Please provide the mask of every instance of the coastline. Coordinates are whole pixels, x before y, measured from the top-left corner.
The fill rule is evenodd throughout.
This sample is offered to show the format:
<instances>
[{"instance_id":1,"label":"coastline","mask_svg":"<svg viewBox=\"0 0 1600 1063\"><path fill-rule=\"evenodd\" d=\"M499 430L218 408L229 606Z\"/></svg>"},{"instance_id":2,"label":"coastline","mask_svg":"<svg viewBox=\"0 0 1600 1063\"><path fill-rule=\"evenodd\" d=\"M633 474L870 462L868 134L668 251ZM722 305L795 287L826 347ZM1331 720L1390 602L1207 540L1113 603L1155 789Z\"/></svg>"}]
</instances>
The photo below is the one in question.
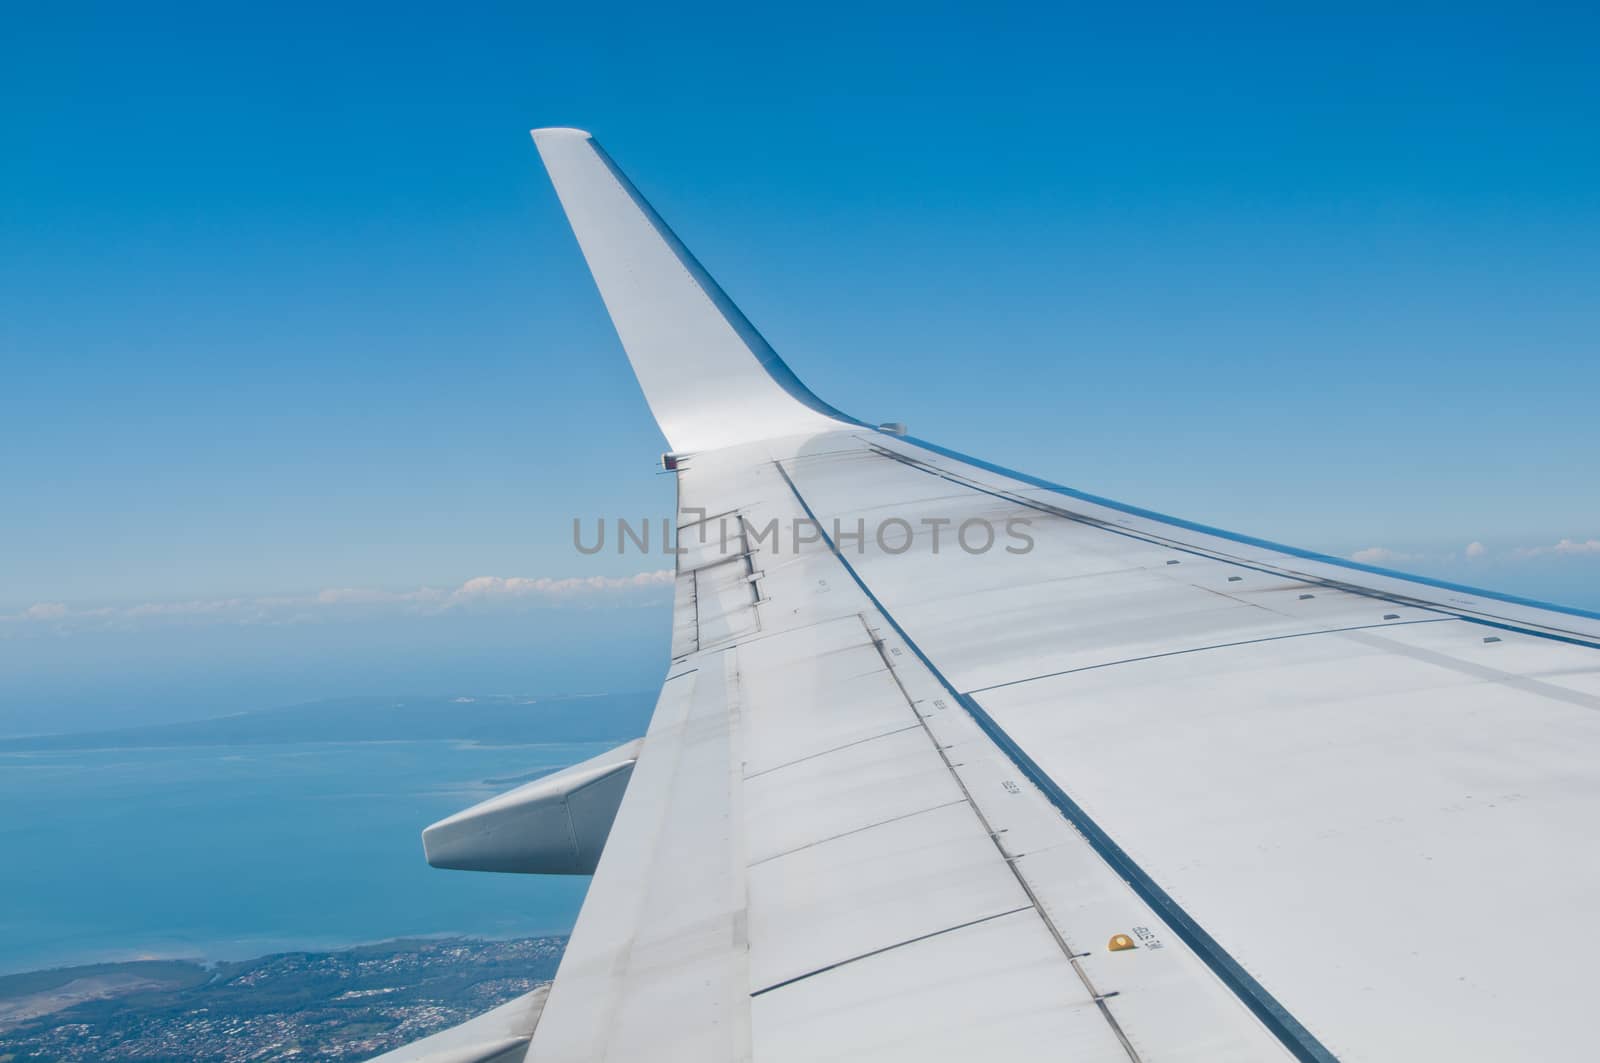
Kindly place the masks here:
<instances>
[{"instance_id":1,"label":"coastline","mask_svg":"<svg viewBox=\"0 0 1600 1063\"><path fill-rule=\"evenodd\" d=\"M476 930L449 930L353 940L334 938L294 937L248 937L221 939L203 945L181 942L112 949L93 949L39 962L0 960L0 1002L8 998L7 986L17 979L104 968L120 968L155 963L187 964L202 968L262 961L277 956L304 953L345 953L368 948L397 947L407 944L459 940L490 943L499 943L537 938L564 938L570 934L571 926L521 927L500 932Z\"/></svg>"},{"instance_id":2,"label":"coastline","mask_svg":"<svg viewBox=\"0 0 1600 1063\"><path fill-rule=\"evenodd\" d=\"M261 1047L294 1045L332 1059L359 1059L465 1020L552 980L566 943L565 934L495 940L459 936L396 939L333 950L289 950L241 961L141 960L82 965L0 976L0 1058L93 1061L108 1043L135 1048L149 1058L231 1059L245 1043Z\"/></svg>"}]
</instances>

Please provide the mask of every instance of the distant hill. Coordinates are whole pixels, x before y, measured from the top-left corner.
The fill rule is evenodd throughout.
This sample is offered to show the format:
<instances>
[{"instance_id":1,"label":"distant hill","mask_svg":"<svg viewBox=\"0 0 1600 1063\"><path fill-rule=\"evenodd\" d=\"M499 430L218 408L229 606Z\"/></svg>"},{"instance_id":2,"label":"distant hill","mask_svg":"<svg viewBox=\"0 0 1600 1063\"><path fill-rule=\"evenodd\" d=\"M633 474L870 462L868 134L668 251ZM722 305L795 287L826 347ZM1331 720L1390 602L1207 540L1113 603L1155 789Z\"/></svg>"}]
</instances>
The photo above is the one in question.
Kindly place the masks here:
<instances>
[{"instance_id":1,"label":"distant hill","mask_svg":"<svg viewBox=\"0 0 1600 1063\"><path fill-rule=\"evenodd\" d=\"M0 739L0 752L186 746L458 739L498 745L565 742L624 741L643 735L655 701L655 693L628 692L586 695L442 697L432 696L360 697L336 699L187 722L56 735L41 735Z\"/></svg>"}]
</instances>

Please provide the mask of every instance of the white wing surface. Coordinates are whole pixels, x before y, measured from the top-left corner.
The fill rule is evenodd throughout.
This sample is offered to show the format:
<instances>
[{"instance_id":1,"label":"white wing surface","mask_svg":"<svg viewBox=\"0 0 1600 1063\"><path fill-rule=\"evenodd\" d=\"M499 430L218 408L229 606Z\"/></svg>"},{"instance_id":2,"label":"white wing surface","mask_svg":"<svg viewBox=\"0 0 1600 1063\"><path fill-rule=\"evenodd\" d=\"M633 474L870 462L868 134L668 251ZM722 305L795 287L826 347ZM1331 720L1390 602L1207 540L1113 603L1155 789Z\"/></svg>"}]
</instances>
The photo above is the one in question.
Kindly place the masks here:
<instances>
[{"instance_id":1,"label":"white wing surface","mask_svg":"<svg viewBox=\"0 0 1600 1063\"><path fill-rule=\"evenodd\" d=\"M559 129L533 134L640 380L677 457L681 526L673 662L527 1060L574 1060L1493 1060L1586 1057L1600 919L1600 617L1358 566L1121 505L866 426L825 406L800 385L586 133Z\"/></svg>"}]
</instances>

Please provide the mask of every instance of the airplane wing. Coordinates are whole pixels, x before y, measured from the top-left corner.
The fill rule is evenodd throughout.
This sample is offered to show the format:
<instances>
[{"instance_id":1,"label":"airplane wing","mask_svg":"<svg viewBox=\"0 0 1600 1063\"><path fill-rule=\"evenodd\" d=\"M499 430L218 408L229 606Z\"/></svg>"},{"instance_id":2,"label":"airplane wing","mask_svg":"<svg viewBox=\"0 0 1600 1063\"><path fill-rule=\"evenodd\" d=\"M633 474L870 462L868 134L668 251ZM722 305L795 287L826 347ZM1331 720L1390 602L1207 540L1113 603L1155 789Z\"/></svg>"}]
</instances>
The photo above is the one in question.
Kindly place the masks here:
<instances>
[{"instance_id":1,"label":"airplane wing","mask_svg":"<svg viewBox=\"0 0 1600 1063\"><path fill-rule=\"evenodd\" d=\"M1154 513L995 466L837 412L801 384L586 132L551 129L533 135L671 453L681 509L672 662L652 721L609 816L590 892L532 1037L500 1058L539 1061L907 1059L1230 1060L1499 1060L1586 1056L1592 1036L1588 1011L1600 923L1600 616L1358 565Z\"/></svg>"}]
</instances>

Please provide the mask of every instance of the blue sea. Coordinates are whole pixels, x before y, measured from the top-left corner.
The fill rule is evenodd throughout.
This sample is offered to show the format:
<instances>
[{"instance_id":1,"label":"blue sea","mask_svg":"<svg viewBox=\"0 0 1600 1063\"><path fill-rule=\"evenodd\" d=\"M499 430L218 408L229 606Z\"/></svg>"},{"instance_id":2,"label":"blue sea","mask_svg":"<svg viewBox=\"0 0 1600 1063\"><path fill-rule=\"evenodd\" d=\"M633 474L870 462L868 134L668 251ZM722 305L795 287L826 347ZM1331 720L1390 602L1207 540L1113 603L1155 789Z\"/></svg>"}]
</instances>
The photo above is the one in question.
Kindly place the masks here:
<instances>
[{"instance_id":1,"label":"blue sea","mask_svg":"<svg viewBox=\"0 0 1600 1063\"><path fill-rule=\"evenodd\" d=\"M0 752L0 973L88 962L154 957L243 958L296 948L326 948L405 936L458 934L499 937L568 932L580 906L589 879L436 871L425 864L418 833L431 821L518 784L521 776L548 771L601 753L614 742L500 746L448 740Z\"/></svg>"}]
</instances>

